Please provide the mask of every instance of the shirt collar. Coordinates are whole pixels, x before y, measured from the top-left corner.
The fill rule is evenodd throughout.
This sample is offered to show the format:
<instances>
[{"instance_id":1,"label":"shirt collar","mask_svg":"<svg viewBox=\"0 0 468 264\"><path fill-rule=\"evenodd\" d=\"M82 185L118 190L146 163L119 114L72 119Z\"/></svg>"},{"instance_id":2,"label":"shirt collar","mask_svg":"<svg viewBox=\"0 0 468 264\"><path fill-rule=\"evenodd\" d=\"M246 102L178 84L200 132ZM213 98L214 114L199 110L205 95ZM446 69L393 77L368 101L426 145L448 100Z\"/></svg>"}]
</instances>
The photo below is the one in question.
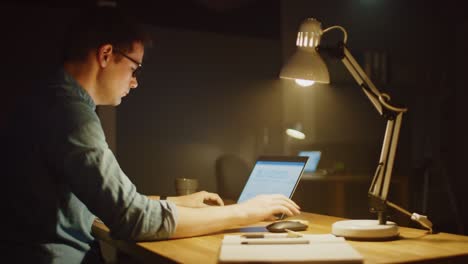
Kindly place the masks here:
<instances>
[{"instance_id":1,"label":"shirt collar","mask_svg":"<svg viewBox=\"0 0 468 264\"><path fill-rule=\"evenodd\" d=\"M86 90L67 72L66 72L64 68L60 68L60 75L64 79L62 79L64 86L65 90L74 94L78 96L82 99L91 107L95 110L96 106L95 102L93 100Z\"/></svg>"}]
</instances>

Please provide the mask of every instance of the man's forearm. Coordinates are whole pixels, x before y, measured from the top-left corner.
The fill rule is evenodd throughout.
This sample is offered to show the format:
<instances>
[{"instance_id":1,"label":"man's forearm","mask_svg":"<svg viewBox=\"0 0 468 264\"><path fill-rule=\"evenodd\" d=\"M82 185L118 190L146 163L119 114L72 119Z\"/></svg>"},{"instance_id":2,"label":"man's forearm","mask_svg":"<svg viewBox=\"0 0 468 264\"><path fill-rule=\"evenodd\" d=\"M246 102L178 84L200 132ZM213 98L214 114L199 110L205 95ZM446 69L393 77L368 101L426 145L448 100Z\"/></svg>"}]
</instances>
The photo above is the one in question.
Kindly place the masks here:
<instances>
[{"instance_id":1,"label":"man's forearm","mask_svg":"<svg viewBox=\"0 0 468 264\"><path fill-rule=\"evenodd\" d=\"M176 228L175 233L170 237L187 237L200 235L215 232L246 223L247 215L239 210L237 205L231 205L227 206L216 206L201 208L190 208L178 206L179 221Z\"/></svg>"}]
</instances>

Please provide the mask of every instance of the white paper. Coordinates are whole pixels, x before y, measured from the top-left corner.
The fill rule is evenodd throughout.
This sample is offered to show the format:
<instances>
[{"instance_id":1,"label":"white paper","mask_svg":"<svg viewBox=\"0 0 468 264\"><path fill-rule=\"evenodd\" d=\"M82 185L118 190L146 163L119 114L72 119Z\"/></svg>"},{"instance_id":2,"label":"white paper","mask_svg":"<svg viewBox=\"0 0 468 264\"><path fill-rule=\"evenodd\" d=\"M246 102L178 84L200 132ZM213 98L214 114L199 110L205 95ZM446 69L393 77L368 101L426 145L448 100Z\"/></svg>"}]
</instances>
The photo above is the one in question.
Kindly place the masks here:
<instances>
[{"instance_id":1,"label":"white paper","mask_svg":"<svg viewBox=\"0 0 468 264\"><path fill-rule=\"evenodd\" d=\"M336 263L344 262L349 263L363 263L363 258L343 237L336 237L330 234L323 235L305 235L299 238L255 238L247 239L240 235L225 235L221 247L219 257L219 262L244 262L248 261L263 262L307 262L312 263L316 262L323 263L331 262ZM264 244L260 245L256 244L241 244L244 242L254 240L272 240L291 239L304 239L309 240L309 244Z\"/></svg>"}]
</instances>

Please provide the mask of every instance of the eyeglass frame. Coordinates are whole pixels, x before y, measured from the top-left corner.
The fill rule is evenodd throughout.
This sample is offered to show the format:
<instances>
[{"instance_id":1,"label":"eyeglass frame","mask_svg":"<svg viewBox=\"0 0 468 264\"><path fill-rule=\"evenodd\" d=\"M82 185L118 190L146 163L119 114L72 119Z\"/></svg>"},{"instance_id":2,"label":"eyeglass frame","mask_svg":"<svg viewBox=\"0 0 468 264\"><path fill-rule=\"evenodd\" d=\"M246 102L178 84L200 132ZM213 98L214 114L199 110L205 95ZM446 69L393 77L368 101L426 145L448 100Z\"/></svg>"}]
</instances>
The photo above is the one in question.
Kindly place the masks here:
<instances>
[{"instance_id":1,"label":"eyeglass frame","mask_svg":"<svg viewBox=\"0 0 468 264\"><path fill-rule=\"evenodd\" d=\"M132 77L135 77L135 79L140 71L141 71L142 67L142 63L139 62L129 56L123 52L117 49L114 49L115 53L116 53L123 56L124 57L137 65L137 67L132 73Z\"/></svg>"}]
</instances>

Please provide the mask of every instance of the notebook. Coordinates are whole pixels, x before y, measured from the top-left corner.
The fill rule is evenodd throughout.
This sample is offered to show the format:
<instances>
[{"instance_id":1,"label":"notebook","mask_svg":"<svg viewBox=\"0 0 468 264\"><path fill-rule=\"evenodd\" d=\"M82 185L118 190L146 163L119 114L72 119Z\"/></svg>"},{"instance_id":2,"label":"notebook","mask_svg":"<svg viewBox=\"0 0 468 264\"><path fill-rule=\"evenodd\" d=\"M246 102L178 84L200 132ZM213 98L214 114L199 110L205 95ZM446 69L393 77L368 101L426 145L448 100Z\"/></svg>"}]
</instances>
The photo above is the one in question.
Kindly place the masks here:
<instances>
[{"instance_id":1,"label":"notebook","mask_svg":"<svg viewBox=\"0 0 468 264\"><path fill-rule=\"evenodd\" d=\"M300 156L304 156L309 157L309 158L306 165L304 169L305 172L310 173L315 172L317 169L321 156L321 151L300 151L298 155Z\"/></svg>"},{"instance_id":2,"label":"notebook","mask_svg":"<svg viewBox=\"0 0 468 264\"><path fill-rule=\"evenodd\" d=\"M257 160L239 197L237 203L245 201L261 194L282 194L290 198L292 197L297 186L300 180L309 157L289 156L260 156Z\"/></svg>"},{"instance_id":3,"label":"notebook","mask_svg":"<svg viewBox=\"0 0 468 264\"><path fill-rule=\"evenodd\" d=\"M305 234L301 237L297 238L259 238L247 239L240 235L225 235L221 245L218 259L220 263L260 263L276 263L274 262L288 263L363 263L365 258L356 250L342 237L336 237L331 234Z\"/></svg>"}]
</instances>

